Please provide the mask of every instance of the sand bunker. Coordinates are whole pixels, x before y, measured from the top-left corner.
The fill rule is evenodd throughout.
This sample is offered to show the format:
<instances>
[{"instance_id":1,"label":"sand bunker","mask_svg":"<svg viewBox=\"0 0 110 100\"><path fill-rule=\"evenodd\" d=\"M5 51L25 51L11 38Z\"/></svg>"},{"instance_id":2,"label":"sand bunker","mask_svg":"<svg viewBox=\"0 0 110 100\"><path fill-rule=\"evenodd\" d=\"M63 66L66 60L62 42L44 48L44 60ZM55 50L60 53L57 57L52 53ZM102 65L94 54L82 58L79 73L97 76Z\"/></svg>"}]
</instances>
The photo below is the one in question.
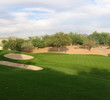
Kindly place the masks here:
<instances>
[{"instance_id":1,"label":"sand bunker","mask_svg":"<svg viewBox=\"0 0 110 100\"><path fill-rule=\"evenodd\" d=\"M42 70L43 68L32 65L22 64L12 62L6 61L0 61L0 65L4 65L14 67L27 69L34 70ZM27 60L35 58L34 57L27 55L14 53L9 53L11 54L6 54L3 56L11 59L20 60Z\"/></svg>"},{"instance_id":2,"label":"sand bunker","mask_svg":"<svg viewBox=\"0 0 110 100\"><path fill-rule=\"evenodd\" d=\"M31 65L23 64L15 63L7 61L0 61L0 65L4 65L14 67L27 69L34 70L42 70L43 68Z\"/></svg>"},{"instance_id":3,"label":"sand bunker","mask_svg":"<svg viewBox=\"0 0 110 100\"><path fill-rule=\"evenodd\" d=\"M34 57L27 55L14 53L8 53L10 54L6 54L3 56L11 59L20 60L27 60L35 58Z\"/></svg>"}]
</instances>

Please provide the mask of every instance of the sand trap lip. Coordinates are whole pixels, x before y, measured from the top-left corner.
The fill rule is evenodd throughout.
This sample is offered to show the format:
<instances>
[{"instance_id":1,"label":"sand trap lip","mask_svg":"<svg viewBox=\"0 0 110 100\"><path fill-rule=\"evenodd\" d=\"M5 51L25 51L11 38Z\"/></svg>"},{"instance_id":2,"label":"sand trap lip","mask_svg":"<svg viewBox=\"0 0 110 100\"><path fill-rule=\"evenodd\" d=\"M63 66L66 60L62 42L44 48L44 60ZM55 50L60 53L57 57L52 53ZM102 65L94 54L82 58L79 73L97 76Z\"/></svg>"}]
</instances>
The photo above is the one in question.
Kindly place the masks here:
<instances>
[{"instance_id":1,"label":"sand trap lip","mask_svg":"<svg viewBox=\"0 0 110 100\"><path fill-rule=\"evenodd\" d=\"M42 70L43 68L31 65L23 64L15 63L7 61L0 61L0 65L4 65L12 67L22 68L26 69L35 70Z\"/></svg>"},{"instance_id":2,"label":"sand trap lip","mask_svg":"<svg viewBox=\"0 0 110 100\"><path fill-rule=\"evenodd\" d=\"M8 53L10 54L5 54L4 57L16 60L27 60L35 58L33 57L28 55L15 53Z\"/></svg>"}]
</instances>

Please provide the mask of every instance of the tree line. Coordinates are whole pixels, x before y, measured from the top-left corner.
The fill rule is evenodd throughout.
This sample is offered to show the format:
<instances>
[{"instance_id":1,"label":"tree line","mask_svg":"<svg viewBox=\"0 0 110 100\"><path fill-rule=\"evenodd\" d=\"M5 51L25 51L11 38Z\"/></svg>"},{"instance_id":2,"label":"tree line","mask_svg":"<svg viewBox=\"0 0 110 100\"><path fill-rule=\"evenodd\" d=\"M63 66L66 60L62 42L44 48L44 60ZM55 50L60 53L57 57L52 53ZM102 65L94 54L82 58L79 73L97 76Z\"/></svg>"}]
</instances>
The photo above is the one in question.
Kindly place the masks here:
<instances>
[{"instance_id":1,"label":"tree line","mask_svg":"<svg viewBox=\"0 0 110 100\"><path fill-rule=\"evenodd\" d=\"M58 51L60 51L60 48L64 46L73 45L80 45L84 48L86 48L90 51L92 47L100 45L108 45L110 48L110 34L105 32L101 32L101 33L95 31L95 32L91 33L93 34L88 35L84 35L76 33L71 32L69 33L59 32L52 35L47 35L40 37L38 36L30 37L27 39L19 38L11 37L7 39L9 40L4 40L2 41L3 45L3 49L5 50L22 51L29 51L36 47L38 48L51 47L58 47Z\"/></svg>"}]
</instances>

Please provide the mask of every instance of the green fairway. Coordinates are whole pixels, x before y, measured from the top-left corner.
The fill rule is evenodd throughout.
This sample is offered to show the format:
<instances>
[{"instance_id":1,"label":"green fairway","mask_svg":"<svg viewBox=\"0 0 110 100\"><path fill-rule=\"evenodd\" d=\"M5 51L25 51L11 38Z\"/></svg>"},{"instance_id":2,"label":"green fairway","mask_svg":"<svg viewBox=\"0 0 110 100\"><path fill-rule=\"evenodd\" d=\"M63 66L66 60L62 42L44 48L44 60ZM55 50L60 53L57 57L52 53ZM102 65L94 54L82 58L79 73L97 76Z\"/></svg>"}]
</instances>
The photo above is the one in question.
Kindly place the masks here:
<instances>
[{"instance_id":1,"label":"green fairway","mask_svg":"<svg viewBox=\"0 0 110 100\"><path fill-rule=\"evenodd\" d=\"M0 51L0 60L11 61L25 64L29 64L38 66L44 68L43 70L39 71L34 71L23 69L11 67L0 65L0 100L110 100L110 57L108 57L97 55L71 55L67 54L47 53L34 53L32 54L24 53L35 57L34 59L22 61L7 59L9 58L4 58L3 55L7 53L13 53L10 51Z\"/></svg>"}]
</instances>

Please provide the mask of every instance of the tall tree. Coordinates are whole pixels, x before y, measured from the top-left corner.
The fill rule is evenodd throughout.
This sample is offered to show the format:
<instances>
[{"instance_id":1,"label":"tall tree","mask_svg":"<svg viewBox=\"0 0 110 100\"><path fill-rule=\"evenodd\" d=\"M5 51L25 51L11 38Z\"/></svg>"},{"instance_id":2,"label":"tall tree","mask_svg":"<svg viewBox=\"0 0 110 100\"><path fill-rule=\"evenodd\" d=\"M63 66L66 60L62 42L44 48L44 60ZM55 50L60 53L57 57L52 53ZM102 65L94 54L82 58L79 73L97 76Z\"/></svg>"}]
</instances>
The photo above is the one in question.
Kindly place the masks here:
<instances>
[{"instance_id":1,"label":"tall tree","mask_svg":"<svg viewBox=\"0 0 110 100\"><path fill-rule=\"evenodd\" d=\"M13 51L22 51L21 45L23 44L24 40L25 39L15 38L9 38L8 40L4 42L3 49L7 50L6 49L8 50L9 49Z\"/></svg>"},{"instance_id":2,"label":"tall tree","mask_svg":"<svg viewBox=\"0 0 110 100\"><path fill-rule=\"evenodd\" d=\"M95 31L96 32L94 32L88 36L89 41L90 40L94 40L96 41L101 45L106 45L107 41L107 38L109 34L104 32L99 33Z\"/></svg>"},{"instance_id":3,"label":"tall tree","mask_svg":"<svg viewBox=\"0 0 110 100\"><path fill-rule=\"evenodd\" d=\"M68 35L69 35L72 41L73 46L74 45L78 45L76 44L82 45L83 44L84 36L82 36L79 34L70 32Z\"/></svg>"},{"instance_id":4,"label":"tall tree","mask_svg":"<svg viewBox=\"0 0 110 100\"><path fill-rule=\"evenodd\" d=\"M29 38L32 43L34 47L42 48L45 47L44 41L42 37L41 37L35 36L37 37L31 37Z\"/></svg>"},{"instance_id":5,"label":"tall tree","mask_svg":"<svg viewBox=\"0 0 110 100\"><path fill-rule=\"evenodd\" d=\"M25 41L21 46L22 50L28 52L29 52L34 48L33 44L29 41Z\"/></svg>"},{"instance_id":6,"label":"tall tree","mask_svg":"<svg viewBox=\"0 0 110 100\"><path fill-rule=\"evenodd\" d=\"M109 46L110 49L110 34L107 38L107 43Z\"/></svg>"},{"instance_id":7,"label":"tall tree","mask_svg":"<svg viewBox=\"0 0 110 100\"><path fill-rule=\"evenodd\" d=\"M68 45L70 45L71 41L71 39L68 35L63 33L64 32L60 32L58 33L57 33L53 35L49 38L47 42L48 44L49 45L54 47L58 47L58 51L60 51L60 47Z\"/></svg>"}]
</instances>

